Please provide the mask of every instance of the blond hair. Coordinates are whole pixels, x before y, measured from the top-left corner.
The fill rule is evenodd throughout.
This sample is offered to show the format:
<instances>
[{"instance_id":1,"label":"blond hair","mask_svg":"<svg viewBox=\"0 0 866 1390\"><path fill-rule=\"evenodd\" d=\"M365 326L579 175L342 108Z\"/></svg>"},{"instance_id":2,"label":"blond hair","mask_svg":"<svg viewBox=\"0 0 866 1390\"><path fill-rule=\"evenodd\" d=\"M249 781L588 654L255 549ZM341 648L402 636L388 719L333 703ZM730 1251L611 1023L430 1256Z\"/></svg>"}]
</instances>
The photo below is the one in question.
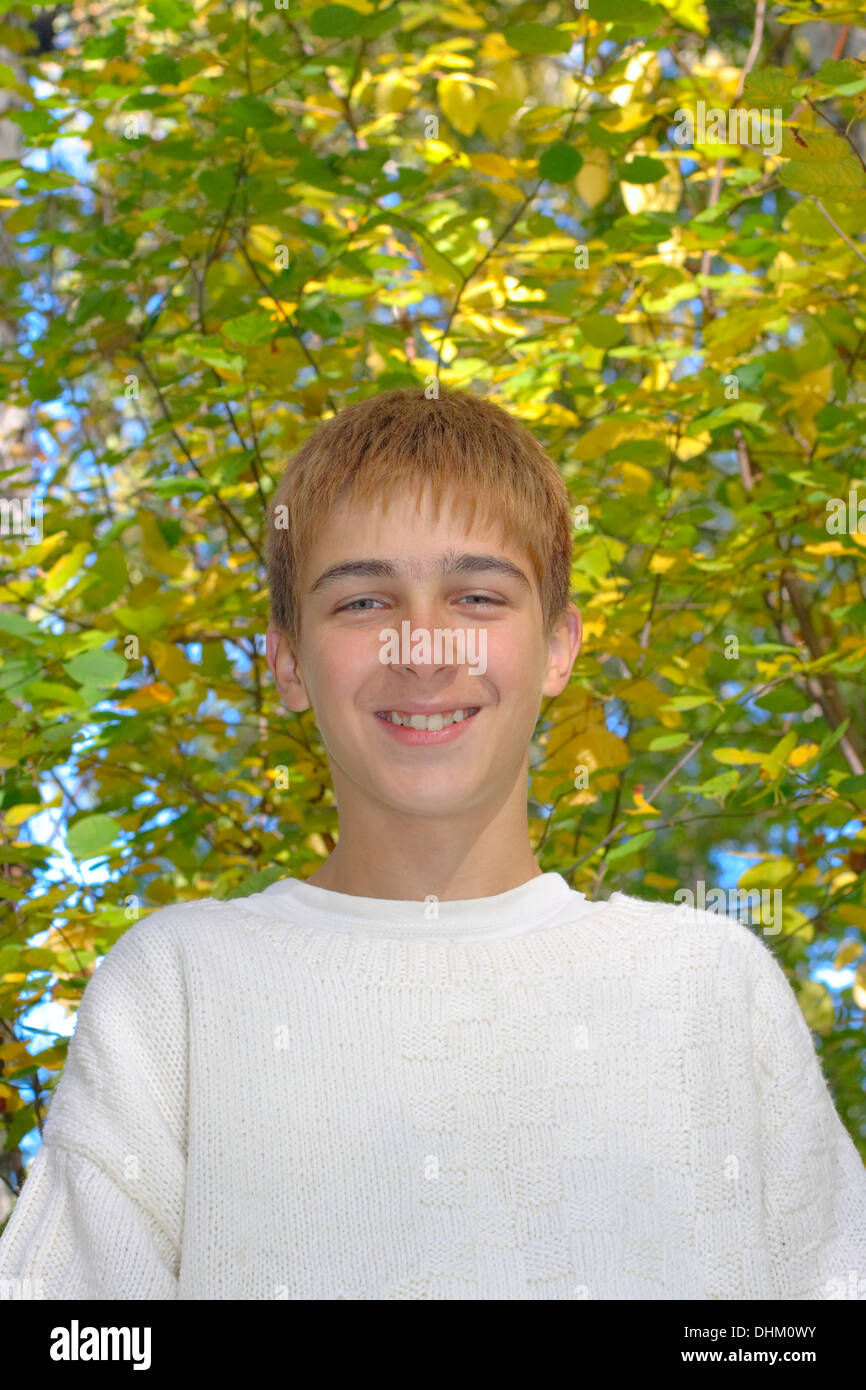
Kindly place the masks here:
<instances>
[{"instance_id":1,"label":"blond hair","mask_svg":"<svg viewBox=\"0 0 866 1390\"><path fill-rule=\"evenodd\" d=\"M471 527L478 510L487 523L500 526L505 538L529 554L540 592L545 635L549 634L569 601L572 548L572 519L567 490L556 466L529 430L500 406L468 393L450 390L430 399L420 387L388 390L352 404L320 423L290 460L273 495L269 509L268 562L272 620L294 646L300 638L300 577L318 530L336 504L345 499L362 503L394 492L404 484L430 485L436 517L445 494Z\"/></svg>"}]
</instances>

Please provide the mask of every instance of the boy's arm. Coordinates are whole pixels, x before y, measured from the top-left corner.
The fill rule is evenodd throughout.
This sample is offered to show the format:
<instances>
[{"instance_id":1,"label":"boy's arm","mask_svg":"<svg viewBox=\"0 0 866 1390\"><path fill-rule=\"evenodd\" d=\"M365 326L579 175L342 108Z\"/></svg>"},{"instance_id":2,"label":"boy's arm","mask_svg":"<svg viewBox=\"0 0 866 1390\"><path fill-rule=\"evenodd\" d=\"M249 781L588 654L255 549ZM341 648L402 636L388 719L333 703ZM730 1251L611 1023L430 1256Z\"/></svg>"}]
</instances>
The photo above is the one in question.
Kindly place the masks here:
<instances>
[{"instance_id":1,"label":"boy's arm","mask_svg":"<svg viewBox=\"0 0 866 1390\"><path fill-rule=\"evenodd\" d=\"M853 1298L866 1299L866 1168L834 1105L812 1037L794 991L774 955L755 937L760 949L752 999L756 1018L755 1061L761 1112L763 1202L772 1278L768 1298L795 1300Z\"/></svg>"},{"instance_id":2,"label":"boy's arm","mask_svg":"<svg viewBox=\"0 0 866 1390\"><path fill-rule=\"evenodd\" d=\"M182 964L165 922L172 908L131 927L111 949L88 982L80 1004L66 1062L45 1121L43 1140L0 1242L0 1298L176 1299L181 1252L186 1163L187 1021Z\"/></svg>"}]
</instances>

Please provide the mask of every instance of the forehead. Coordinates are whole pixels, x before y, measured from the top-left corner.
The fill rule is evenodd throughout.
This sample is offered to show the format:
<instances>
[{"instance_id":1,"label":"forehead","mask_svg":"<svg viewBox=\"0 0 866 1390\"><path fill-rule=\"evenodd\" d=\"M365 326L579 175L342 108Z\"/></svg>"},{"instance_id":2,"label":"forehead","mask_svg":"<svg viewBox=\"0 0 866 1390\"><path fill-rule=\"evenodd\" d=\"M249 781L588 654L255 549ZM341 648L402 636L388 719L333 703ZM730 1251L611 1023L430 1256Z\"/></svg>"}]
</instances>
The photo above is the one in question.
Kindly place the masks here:
<instances>
[{"instance_id":1,"label":"forehead","mask_svg":"<svg viewBox=\"0 0 866 1390\"><path fill-rule=\"evenodd\" d=\"M390 554L403 556L408 564L422 566L427 562L425 556L442 550L445 544L461 544L471 538L484 538L485 548L512 552L513 546L508 540L503 522L486 520L480 507L470 521L468 504L455 493L447 491L442 496L437 516L431 489L428 484L419 489L404 484L389 494L373 497L345 497L332 507L312 538L312 548L348 548L356 551L359 544L375 543L380 550L384 544Z\"/></svg>"},{"instance_id":2,"label":"forehead","mask_svg":"<svg viewBox=\"0 0 866 1390\"><path fill-rule=\"evenodd\" d=\"M507 538L502 523L492 524L479 515L470 522L462 509L445 496L437 518L429 494L422 495L404 490L383 502L378 499L342 500L330 513L312 541L305 578L312 590L341 577L386 577L403 576L420 581L441 574L486 572L512 578L531 589L534 578L531 558Z\"/></svg>"}]
</instances>

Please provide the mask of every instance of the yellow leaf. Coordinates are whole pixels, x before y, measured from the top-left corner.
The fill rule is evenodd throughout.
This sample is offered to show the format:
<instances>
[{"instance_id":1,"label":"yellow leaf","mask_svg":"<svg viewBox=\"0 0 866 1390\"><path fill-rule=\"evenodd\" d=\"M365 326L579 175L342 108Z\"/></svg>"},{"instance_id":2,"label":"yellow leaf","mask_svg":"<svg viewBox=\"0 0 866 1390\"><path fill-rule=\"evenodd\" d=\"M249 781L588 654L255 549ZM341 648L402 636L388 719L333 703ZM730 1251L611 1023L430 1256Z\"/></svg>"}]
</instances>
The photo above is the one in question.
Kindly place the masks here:
<instances>
[{"instance_id":1,"label":"yellow leaf","mask_svg":"<svg viewBox=\"0 0 866 1390\"><path fill-rule=\"evenodd\" d=\"M839 906L837 910L840 918L845 922L851 925L862 928L866 928L866 909L855 904L844 903ZM847 881L853 881L856 876L850 875ZM835 891L835 883L833 886Z\"/></svg>"},{"instance_id":2,"label":"yellow leaf","mask_svg":"<svg viewBox=\"0 0 866 1390\"><path fill-rule=\"evenodd\" d=\"M262 297L257 300L260 305L270 311L271 315L278 317L281 321L285 321L297 310L297 302L293 301L279 300L269 297ZM310 289L309 281L306 288Z\"/></svg>"},{"instance_id":3,"label":"yellow leaf","mask_svg":"<svg viewBox=\"0 0 866 1390\"><path fill-rule=\"evenodd\" d=\"M648 421L610 417L604 420L579 439L572 452L572 457L579 461L596 458L599 454L608 452L624 441L655 439L659 437L659 431Z\"/></svg>"},{"instance_id":4,"label":"yellow leaf","mask_svg":"<svg viewBox=\"0 0 866 1390\"><path fill-rule=\"evenodd\" d=\"M665 573L674 567L677 563L677 557L659 553L655 553L650 560L649 569L651 573Z\"/></svg>"},{"instance_id":5,"label":"yellow leaf","mask_svg":"<svg viewBox=\"0 0 866 1390\"><path fill-rule=\"evenodd\" d=\"M594 208L604 201L610 189L611 182L607 157L602 151L596 151L584 162L577 176L576 187L579 195L589 208Z\"/></svg>"},{"instance_id":6,"label":"yellow leaf","mask_svg":"<svg viewBox=\"0 0 866 1390\"><path fill-rule=\"evenodd\" d=\"M253 225L248 232L248 242L258 254L259 258L273 265L276 246L283 244L284 239L278 228L266 225Z\"/></svg>"},{"instance_id":7,"label":"yellow leaf","mask_svg":"<svg viewBox=\"0 0 866 1390\"><path fill-rule=\"evenodd\" d=\"M379 115L387 112L398 113L406 109L412 102L416 93L420 90L420 83L407 77L401 72L387 73L376 83L375 108Z\"/></svg>"},{"instance_id":8,"label":"yellow leaf","mask_svg":"<svg viewBox=\"0 0 866 1390\"><path fill-rule=\"evenodd\" d=\"M439 79L437 83L437 95L440 107L453 127L460 133L466 136L472 135L477 126L483 103L479 101L479 94L472 85L460 77L448 75Z\"/></svg>"},{"instance_id":9,"label":"yellow leaf","mask_svg":"<svg viewBox=\"0 0 866 1390\"><path fill-rule=\"evenodd\" d=\"M833 892L837 892L842 888L857 881L858 875L848 868L833 875L831 881L831 887Z\"/></svg>"},{"instance_id":10,"label":"yellow leaf","mask_svg":"<svg viewBox=\"0 0 866 1390\"><path fill-rule=\"evenodd\" d=\"M186 565L183 555L175 552L168 545L154 518L147 511L140 511L138 525L140 529L142 550L155 569L162 573L177 577L184 572Z\"/></svg>"},{"instance_id":11,"label":"yellow leaf","mask_svg":"<svg viewBox=\"0 0 866 1390\"><path fill-rule=\"evenodd\" d=\"M15 827L22 824L32 816L45 808L42 803L22 803L13 806L6 812L4 818L7 825L11 827Z\"/></svg>"},{"instance_id":12,"label":"yellow leaf","mask_svg":"<svg viewBox=\"0 0 866 1390\"><path fill-rule=\"evenodd\" d=\"M625 489L630 492L645 493L649 491L653 480L652 475L648 469L641 465L625 460L620 466L620 473Z\"/></svg>"},{"instance_id":13,"label":"yellow leaf","mask_svg":"<svg viewBox=\"0 0 866 1390\"><path fill-rule=\"evenodd\" d=\"M171 687L161 682L155 682L140 689L120 703L120 707L142 710L157 705L169 703L174 697L174 692Z\"/></svg>"},{"instance_id":14,"label":"yellow leaf","mask_svg":"<svg viewBox=\"0 0 866 1390\"><path fill-rule=\"evenodd\" d=\"M835 1010L832 998L826 986L818 981L808 980L799 982L798 993L800 1005L806 1021L813 1030L822 1034L829 1032L835 1024ZM866 972L862 983L866 986ZM864 988L864 1000L866 1000L866 988Z\"/></svg>"},{"instance_id":15,"label":"yellow leaf","mask_svg":"<svg viewBox=\"0 0 866 1390\"><path fill-rule=\"evenodd\" d=\"M672 212L678 207L682 196L683 182L677 166L670 166L667 173L656 183L636 184L621 181L620 188L623 199L628 210L632 215L650 211ZM657 156L657 147L646 141L637 141L631 148L638 154Z\"/></svg>"},{"instance_id":16,"label":"yellow leaf","mask_svg":"<svg viewBox=\"0 0 866 1390\"><path fill-rule=\"evenodd\" d=\"M494 101L485 107L480 117L480 127L484 134L491 140L497 141L508 131L513 127L515 116L520 107L520 102L516 100L507 100L503 101Z\"/></svg>"},{"instance_id":17,"label":"yellow leaf","mask_svg":"<svg viewBox=\"0 0 866 1390\"><path fill-rule=\"evenodd\" d=\"M53 1046L45 1049L35 1055L38 1060L39 1067L43 1067L49 1069L57 1069L63 1066L66 1060L66 1051L59 1046Z\"/></svg>"},{"instance_id":18,"label":"yellow leaf","mask_svg":"<svg viewBox=\"0 0 866 1390\"><path fill-rule=\"evenodd\" d=\"M791 753L788 759L788 764L794 767L798 767L809 761L820 752L819 745L811 742L806 742L796 747Z\"/></svg>"},{"instance_id":19,"label":"yellow leaf","mask_svg":"<svg viewBox=\"0 0 866 1390\"><path fill-rule=\"evenodd\" d=\"M654 873L655 872L648 872L643 876L643 881L646 886L664 891L677 888L681 886L678 879Z\"/></svg>"},{"instance_id":20,"label":"yellow leaf","mask_svg":"<svg viewBox=\"0 0 866 1390\"><path fill-rule=\"evenodd\" d=\"M846 553L846 549L844 544L837 540L823 542L807 545L803 547L804 552L817 555L842 555Z\"/></svg>"},{"instance_id":21,"label":"yellow leaf","mask_svg":"<svg viewBox=\"0 0 866 1390\"><path fill-rule=\"evenodd\" d=\"M861 964L857 970L853 987L853 995L855 1002L860 1009L866 1009L866 966Z\"/></svg>"},{"instance_id":22,"label":"yellow leaf","mask_svg":"<svg viewBox=\"0 0 866 1390\"><path fill-rule=\"evenodd\" d=\"M674 434L669 437L669 448L675 451L678 458L685 460L695 457L705 452L712 445L712 436L708 431L691 436L683 436L676 444ZM689 487L699 489L704 485L703 479L697 474L691 474L686 477L681 477L681 486L685 488Z\"/></svg>"},{"instance_id":23,"label":"yellow leaf","mask_svg":"<svg viewBox=\"0 0 866 1390\"><path fill-rule=\"evenodd\" d=\"M792 861L784 857L765 859L746 870L740 877L737 884L737 888L768 887L775 887L789 879L795 871L796 867Z\"/></svg>"},{"instance_id":24,"label":"yellow leaf","mask_svg":"<svg viewBox=\"0 0 866 1390\"><path fill-rule=\"evenodd\" d=\"M158 641L151 641L149 645L154 664L160 676L172 686L176 686L195 675L195 670L173 643L166 643Z\"/></svg>"},{"instance_id":25,"label":"yellow leaf","mask_svg":"<svg viewBox=\"0 0 866 1390\"><path fill-rule=\"evenodd\" d=\"M833 962L834 971L839 971L862 955L864 948L861 942L853 939L848 939L842 943L837 952Z\"/></svg>"},{"instance_id":26,"label":"yellow leaf","mask_svg":"<svg viewBox=\"0 0 866 1390\"><path fill-rule=\"evenodd\" d=\"M717 761L725 765L737 766L747 764L760 764L764 758L763 754L751 751L725 747L713 750L712 757Z\"/></svg>"},{"instance_id":27,"label":"yellow leaf","mask_svg":"<svg viewBox=\"0 0 866 1390\"><path fill-rule=\"evenodd\" d=\"M449 8L438 11L437 18L440 23L456 28L475 29L484 28L486 21L484 16L466 7L464 8Z\"/></svg>"},{"instance_id":28,"label":"yellow leaf","mask_svg":"<svg viewBox=\"0 0 866 1390\"><path fill-rule=\"evenodd\" d=\"M666 703L669 697L649 680L643 679L636 681L628 679L614 682L613 692L626 703L638 718L651 717Z\"/></svg>"},{"instance_id":29,"label":"yellow leaf","mask_svg":"<svg viewBox=\"0 0 866 1390\"><path fill-rule=\"evenodd\" d=\"M655 108L647 103L633 103L626 106L606 113L599 121L600 125L608 130L616 132L626 132L646 123L655 116Z\"/></svg>"},{"instance_id":30,"label":"yellow leaf","mask_svg":"<svg viewBox=\"0 0 866 1390\"><path fill-rule=\"evenodd\" d=\"M662 74L660 64L654 52L649 50L634 55L627 63L624 75L624 82L613 88L610 93L610 101L619 106L626 107L636 97L647 96Z\"/></svg>"},{"instance_id":31,"label":"yellow leaf","mask_svg":"<svg viewBox=\"0 0 866 1390\"><path fill-rule=\"evenodd\" d=\"M0 1100L4 1100L3 1112L7 1115L22 1108L26 1102L22 1098L16 1089L4 1083L0 1083Z\"/></svg>"},{"instance_id":32,"label":"yellow leaf","mask_svg":"<svg viewBox=\"0 0 866 1390\"><path fill-rule=\"evenodd\" d=\"M613 733L604 725L599 724L590 727L582 734L576 737L573 747L575 763L587 763L590 773L600 768L608 768L625 764L629 761L628 747L623 740Z\"/></svg>"},{"instance_id":33,"label":"yellow leaf","mask_svg":"<svg viewBox=\"0 0 866 1390\"><path fill-rule=\"evenodd\" d=\"M495 64L491 71L499 97L504 101L514 102L519 106L523 101L527 93L527 81L525 73L521 65L513 60L505 59Z\"/></svg>"},{"instance_id":34,"label":"yellow leaf","mask_svg":"<svg viewBox=\"0 0 866 1390\"><path fill-rule=\"evenodd\" d=\"M78 577L83 561L90 551L91 547L88 542L79 542L69 551L63 554L59 560L49 569L44 579L44 593L53 594L63 589L72 577Z\"/></svg>"},{"instance_id":35,"label":"yellow leaf","mask_svg":"<svg viewBox=\"0 0 866 1390\"><path fill-rule=\"evenodd\" d=\"M514 167L505 157L492 153L483 152L469 155L471 165L480 172L504 179L512 179L516 176Z\"/></svg>"},{"instance_id":36,"label":"yellow leaf","mask_svg":"<svg viewBox=\"0 0 866 1390\"><path fill-rule=\"evenodd\" d=\"M647 801L643 795L642 786L639 785L634 788L633 795L634 804L636 809L630 809L624 812L628 815L657 815L661 814L651 803Z\"/></svg>"}]
</instances>

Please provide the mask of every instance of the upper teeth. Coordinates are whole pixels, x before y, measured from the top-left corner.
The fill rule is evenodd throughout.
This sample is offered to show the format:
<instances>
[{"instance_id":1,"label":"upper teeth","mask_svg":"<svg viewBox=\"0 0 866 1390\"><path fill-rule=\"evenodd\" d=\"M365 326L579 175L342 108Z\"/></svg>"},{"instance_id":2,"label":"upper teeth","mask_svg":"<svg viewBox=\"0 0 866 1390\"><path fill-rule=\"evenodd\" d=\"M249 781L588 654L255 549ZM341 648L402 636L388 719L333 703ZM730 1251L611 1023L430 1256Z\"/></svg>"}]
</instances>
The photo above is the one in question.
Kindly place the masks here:
<instances>
[{"instance_id":1,"label":"upper teeth","mask_svg":"<svg viewBox=\"0 0 866 1390\"><path fill-rule=\"evenodd\" d=\"M462 721L467 715L477 711L458 709L452 712L432 714L428 716L421 714L408 715L393 711L384 712L384 717L392 723L420 730L437 731L454 723Z\"/></svg>"}]
</instances>

